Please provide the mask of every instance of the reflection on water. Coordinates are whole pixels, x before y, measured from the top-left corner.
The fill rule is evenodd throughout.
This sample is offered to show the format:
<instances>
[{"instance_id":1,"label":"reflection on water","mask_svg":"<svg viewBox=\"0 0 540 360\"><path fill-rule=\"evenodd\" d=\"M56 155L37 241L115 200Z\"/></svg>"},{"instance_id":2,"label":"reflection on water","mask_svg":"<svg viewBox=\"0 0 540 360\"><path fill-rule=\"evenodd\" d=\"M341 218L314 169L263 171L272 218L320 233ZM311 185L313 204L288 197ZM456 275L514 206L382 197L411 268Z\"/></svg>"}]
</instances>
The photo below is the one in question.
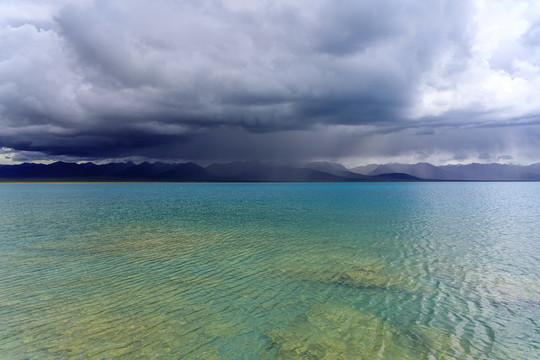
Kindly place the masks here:
<instances>
[{"instance_id":1,"label":"reflection on water","mask_svg":"<svg viewBox=\"0 0 540 360\"><path fill-rule=\"evenodd\" d=\"M531 204L531 195L540 190L537 184L489 184L242 184L24 184L0 186L0 354L1 359L361 359L530 359L539 357L540 281L539 276L540 206Z\"/></svg>"}]
</instances>

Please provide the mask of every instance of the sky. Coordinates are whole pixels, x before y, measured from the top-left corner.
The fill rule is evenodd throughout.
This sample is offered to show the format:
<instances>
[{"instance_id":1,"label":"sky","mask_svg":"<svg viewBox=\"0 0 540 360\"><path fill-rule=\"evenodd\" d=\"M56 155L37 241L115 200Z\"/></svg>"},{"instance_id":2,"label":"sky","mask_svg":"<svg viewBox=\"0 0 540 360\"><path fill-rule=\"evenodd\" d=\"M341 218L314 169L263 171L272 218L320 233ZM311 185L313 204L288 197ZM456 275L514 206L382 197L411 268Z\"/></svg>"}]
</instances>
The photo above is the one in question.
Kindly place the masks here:
<instances>
[{"instance_id":1,"label":"sky","mask_svg":"<svg viewBox=\"0 0 540 360\"><path fill-rule=\"evenodd\" d=\"M1 0L0 5L0 163L68 161L151 161L212 163L239 160L254 160L286 162L335 161L350 166L387 162L448 164L478 162L527 164L540 162L540 1L498 0L287 0L159 0L153 1L131 0Z\"/></svg>"}]
</instances>

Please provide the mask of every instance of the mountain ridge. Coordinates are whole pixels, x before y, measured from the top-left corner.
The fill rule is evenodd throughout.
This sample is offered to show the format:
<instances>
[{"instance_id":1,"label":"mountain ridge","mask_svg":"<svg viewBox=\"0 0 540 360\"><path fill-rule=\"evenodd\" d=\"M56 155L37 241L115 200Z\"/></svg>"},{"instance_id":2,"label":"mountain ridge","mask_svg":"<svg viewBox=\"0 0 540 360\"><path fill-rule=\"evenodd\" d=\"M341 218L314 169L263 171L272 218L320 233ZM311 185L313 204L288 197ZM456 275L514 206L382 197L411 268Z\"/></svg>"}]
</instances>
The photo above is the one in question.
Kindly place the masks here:
<instances>
[{"instance_id":1,"label":"mountain ridge","mask_svg":"<svg viewBox=\"0 0 540 360\"><path fill-rule=\"evenodd\" d=\"M436 166L428 163L406 164L393 163L389 164L372 164L348 169L339 163L323 162L314 162L298 165L277 164L258 161L239 161L224 163L217 163L204 167L192 162L182 163L145 162L138 164L132 162L120 163L95 164L90 162L84 163L59 162L48 164L26 163L15 165L0 165L0 181L64 181L68 182L79 181L98 182L102 181L183 182L343 182L420 181L540 181L540 163L528 165L494 164L482 164L476 163L468 164Z\"/></svg>"},{"instance_id":2,"label":"mountain ridge","mask_svg":"<svg viewBox=\"0 0 540 360\"><path fill-rule=\"evenodd\" d=\"M477 163L438 166L423 162L425 163L407 164L394 163L386 164L373 164L352 168L351 171L366 175L374 176L384 173L403 173L426 180L439 181L540 181L540 163L528 165L523 165L492 163L486 164Z\"/></svg>"},{"instance_id":3,"label":"mountain ridge","mask_svg":"<svg viewBox=\"0 0 540 360\"><path fill-rule=\"evenodd\" d=\"M91 182L250 182L336 182L359 181L406 181L411 179L395 176L365 176L345 170L338 175L302 166L283 165L253 161L249 162L235 162L220 164L214 164L204 167L191 162L185 163L154 163L144 162L139 164L129 163L113 163L98 165L91 163L73 163L57 162L47 165L43 164L27 163L16 165L0 165L0 181L47 182L59 181L64 182L86 181Z\"/></svg>"}]
</instances>

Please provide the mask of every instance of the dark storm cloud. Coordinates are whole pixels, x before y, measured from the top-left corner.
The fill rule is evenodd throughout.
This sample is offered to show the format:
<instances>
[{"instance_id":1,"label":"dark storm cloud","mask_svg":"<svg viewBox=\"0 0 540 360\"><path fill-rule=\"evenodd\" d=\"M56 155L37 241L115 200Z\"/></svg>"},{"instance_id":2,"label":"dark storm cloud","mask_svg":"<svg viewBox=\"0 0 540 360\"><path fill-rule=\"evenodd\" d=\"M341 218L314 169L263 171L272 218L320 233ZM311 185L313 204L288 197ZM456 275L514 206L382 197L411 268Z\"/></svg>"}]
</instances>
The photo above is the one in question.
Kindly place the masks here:
<instances>
[{"instance_id":1,"label":"dark storm cloud","mask_svg":"<svg viewBox=\"0 0 540 360\"><path fill-rule=\"evenodd\" d=\"M475 9L470 1L439 0L426 2L404 1L236 1L203 0L199 1L64 1L42 3L27 1L5 6L0 37L0 146L28 154L32 151L50 158L99 159L135 157L176 160L201 160L247 158L275 159L338 158L379 154L390 156L413 152L421 154L456 150L467 122L474 128L508 122L525 115L497 100L499 92L476 98L471 84L484 84L488 78L503 81L477 65L478 33ZM518 54L523 63L536 53L537 24L519 35ZM514 66L511 74L525 78L526 64L516 69L511 57L492 57L493 67ZM505 155L500 152L468 146L473 154ZM482 100L490 96L505 107L503 112ZM529 108L526 115L534 115L537 108ZM483 145L489 148L497 147L493 142ZM504 54L504 47L491 52ZM499 140L502 133L491 132Z\"/></svg>"}]
</instances>

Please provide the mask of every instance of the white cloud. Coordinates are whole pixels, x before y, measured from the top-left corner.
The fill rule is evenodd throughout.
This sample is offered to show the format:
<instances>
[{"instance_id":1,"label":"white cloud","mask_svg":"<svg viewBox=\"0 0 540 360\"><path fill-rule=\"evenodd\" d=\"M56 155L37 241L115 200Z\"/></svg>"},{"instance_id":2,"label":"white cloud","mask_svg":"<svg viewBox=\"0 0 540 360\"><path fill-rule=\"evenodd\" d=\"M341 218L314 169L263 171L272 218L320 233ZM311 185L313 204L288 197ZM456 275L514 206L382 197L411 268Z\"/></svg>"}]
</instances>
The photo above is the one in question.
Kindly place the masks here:
<instances>
[{"instance_id":1,"label":"white cloud","mask_svg":"<svg viewBox=\"0 0 540 360\"><path fill-rule=\"evenodd\" d=\"M540 43L526 43L523 38L535 25L534 21L540 20L540 7L536 1L505 1L495 0L491 1L477 0L475 21L471 27L472 39L470 53L461 71L449 74L445 71L449 64L463 59L454 59L450 51L441 57L432 71L425 72L419 98L411 113L412 117L433 116L441 116L450 111L470 111L471 115L467 120L474 123L475 120L488 121L510 120L532 114L540 114L540 104L537 100L540 89L540 69L538 59Z\"/></svg>"}]
</instances>

